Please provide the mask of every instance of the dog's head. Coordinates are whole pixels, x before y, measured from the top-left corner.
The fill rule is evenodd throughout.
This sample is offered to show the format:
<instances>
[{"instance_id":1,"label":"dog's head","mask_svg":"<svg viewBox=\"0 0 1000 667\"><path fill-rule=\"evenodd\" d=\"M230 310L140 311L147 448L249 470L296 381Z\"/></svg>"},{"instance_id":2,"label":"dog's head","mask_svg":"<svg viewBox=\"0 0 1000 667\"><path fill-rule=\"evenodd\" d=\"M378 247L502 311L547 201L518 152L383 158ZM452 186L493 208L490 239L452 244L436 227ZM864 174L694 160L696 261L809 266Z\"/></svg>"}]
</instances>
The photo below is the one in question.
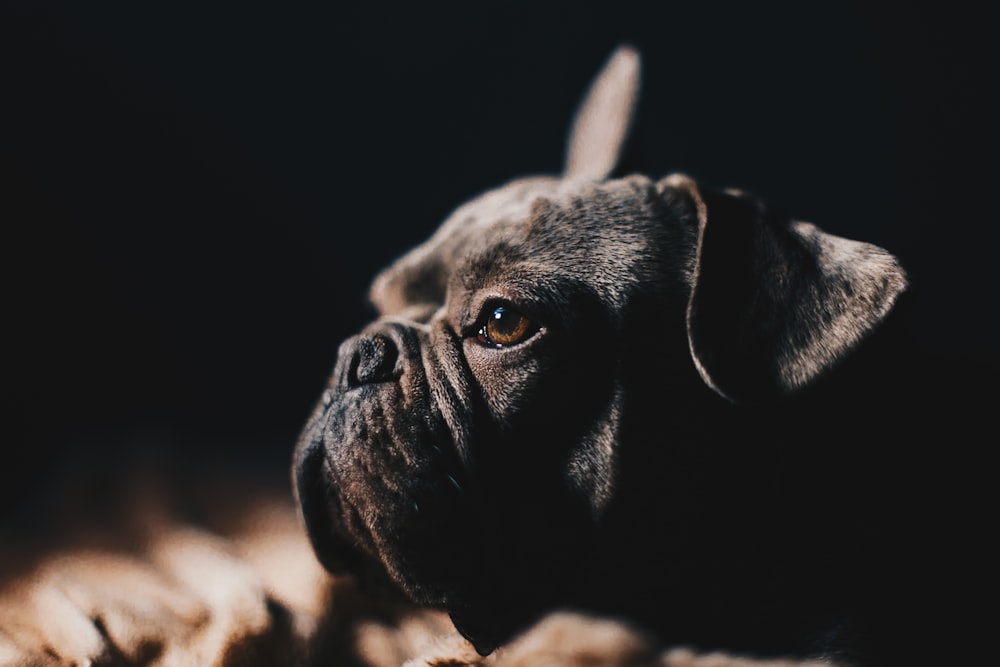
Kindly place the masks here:
<instances>
[{"instance_id":1,"label":"dog's head","mask_svg":"<svg viewBox=\"0 0 1000 667\"><path fill-rule=\"evenodd\" d=\"M882 321L907 283L895 257L872 245L833 236L808 223L791 221L744 193L705 191L687 176L609 178L628 131L638 87L638 56L626 47L614 54L585 99L571 133L565 175L517 180L460 206L428 241L404 256L375 279L370 295L379 318L341 345L335 370L297 446L294 464L297 497L315 550L331 571L381 571L414 601L448 610L460 630L484 652L547 605L580 601L579 578L590 553L602 550L610 508L631 492L621 482L634 450L671 448L675 435L700 429L694 406L768 401L798 391L831 369Z\"/></svg>"}]
</instances>

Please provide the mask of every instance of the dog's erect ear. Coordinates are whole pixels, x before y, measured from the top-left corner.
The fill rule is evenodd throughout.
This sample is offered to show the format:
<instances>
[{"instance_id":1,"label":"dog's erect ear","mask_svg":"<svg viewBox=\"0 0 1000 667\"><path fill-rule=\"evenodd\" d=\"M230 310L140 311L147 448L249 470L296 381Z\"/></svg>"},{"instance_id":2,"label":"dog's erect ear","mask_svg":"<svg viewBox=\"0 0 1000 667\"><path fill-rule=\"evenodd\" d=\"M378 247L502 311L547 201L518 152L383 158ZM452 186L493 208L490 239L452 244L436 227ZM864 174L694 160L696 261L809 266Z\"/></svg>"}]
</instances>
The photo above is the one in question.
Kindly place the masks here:
<instances>
[{"instance_id":1,"label":"dog's erect ear","mask_svg":"<svg viewBox=\"0 0 1000 667\"><path fill-rule=\"evenodd\" d=\"M831 235L806 222L789 221L749 196L733 192L700 194L692 188L691 195L700 199L697 251L687 316L690 351L702 377L709 386L732 401L757 401L792 392L810 383L843 358L883 320L907 285L906 275L894 256L876 246Z\"/></svg>"},{"instance_id":2,"label":"dog's erect ear","mask_svg":"<svg viewBox=\"0 0 1000 667\"><path fill-rule=\"evenodd\" d=\"M630 46L621 46L614 52L594 81L577 112L570 132L564 174L565 178L602 180L610 175L617 163L628 135L638 98L640 79L640 55Z\"/></svg>"}]
</instances>

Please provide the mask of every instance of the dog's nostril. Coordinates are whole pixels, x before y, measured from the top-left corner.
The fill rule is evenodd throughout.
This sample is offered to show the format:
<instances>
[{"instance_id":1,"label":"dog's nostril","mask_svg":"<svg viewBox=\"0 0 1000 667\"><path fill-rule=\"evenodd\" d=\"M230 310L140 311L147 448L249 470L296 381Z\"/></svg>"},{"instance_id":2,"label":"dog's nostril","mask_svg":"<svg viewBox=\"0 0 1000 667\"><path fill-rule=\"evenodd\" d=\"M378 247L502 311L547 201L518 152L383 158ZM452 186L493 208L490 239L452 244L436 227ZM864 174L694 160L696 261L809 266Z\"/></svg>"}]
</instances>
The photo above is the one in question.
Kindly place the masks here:
<instances>
[{"instance_id":1,"label":"dog's nostril","mask_svg":"<svg viewBox=\"0 0 1000 667\"><path fill-rule=\"evenodd\" d=\"M396 365L398 350L394 342L380 333L367 336L363 336L358 339L354 358L351 365L350 382L356 386L373 383L388 381L397 378Z\"/></svg>"}]
</instances>

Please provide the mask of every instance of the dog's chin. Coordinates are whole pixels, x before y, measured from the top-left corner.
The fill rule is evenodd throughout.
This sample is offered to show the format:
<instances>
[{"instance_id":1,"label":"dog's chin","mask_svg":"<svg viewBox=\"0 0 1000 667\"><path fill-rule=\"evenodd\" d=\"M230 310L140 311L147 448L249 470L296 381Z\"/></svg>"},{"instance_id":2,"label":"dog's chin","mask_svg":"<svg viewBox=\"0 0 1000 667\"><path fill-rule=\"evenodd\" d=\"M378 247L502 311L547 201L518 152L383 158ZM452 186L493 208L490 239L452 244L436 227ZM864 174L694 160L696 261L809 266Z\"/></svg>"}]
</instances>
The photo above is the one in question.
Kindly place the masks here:
<instances>
[{"instance_id":1,"label":"dog's chin","mask_svg":"<svg viewBox=\"0 0 1000 667\"><path fill-rule=\"evenodd\" d=\"M519 601L531 596L514 593L511 589L531 578L498 577L496 560L504 547L491 542L481 506L463 481L456 485L455 472L441 466L431 475L429 469L404 488L395 486L390 494L384 486L387 475L353 476L349 483L328 459L322 440L301 445L296 470L296 487L308 534L321 564L331 573L351 575L361 590L378 600L405 601L449 612L457 630L486 656L524 624L526 617ZM376 447L372 442L340 442L337 447ZM504 579L503 590L496 590L498 579ZM389 502L406 497L407 503Z\"/></svg>"},{"instance_id":2,"label":"dog's chin","mask_svg":"<svg viewBox=\"0 0 1000 667\"><path fill-rule=\"evenodd\" d=\"M375 391L366 391L365 401L349 392L319 411L296 449L295 485L307 532L321 564L332 573L353 573L361 583L380 589L389 581L417 604L445 608L468 593L462 589L474 578L480 545L475 496L434 422L418 412L365 409L371 405ZM387 427L384 420L394 414L394 422ZM387 386L380 393L391 393Z\"/></svg>"}]
</instances>

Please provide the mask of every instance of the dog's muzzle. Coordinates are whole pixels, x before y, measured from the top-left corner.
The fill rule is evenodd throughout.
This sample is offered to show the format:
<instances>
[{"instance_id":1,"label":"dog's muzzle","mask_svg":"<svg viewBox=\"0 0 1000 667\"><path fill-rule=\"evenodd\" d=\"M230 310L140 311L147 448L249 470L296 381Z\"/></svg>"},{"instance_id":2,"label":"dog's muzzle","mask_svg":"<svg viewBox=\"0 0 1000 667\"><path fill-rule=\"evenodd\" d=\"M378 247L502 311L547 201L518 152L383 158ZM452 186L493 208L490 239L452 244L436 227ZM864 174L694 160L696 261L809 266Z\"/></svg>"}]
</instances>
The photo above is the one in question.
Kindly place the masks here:
<instances>
[{"instance_id":1,"label":"dog's muzzle","mask_svg":"<svg viewBox=\"0 0 1000 667\"><path fill-rule=\"evenodd\" d=\"M379 322L341 344L333 375L297 445L294 466L296 492L308 534L321 561L330 571L362 574L374 562L417 603L446 607L458 580L469 579L470 553L476 544L474 513L475 503L466 473L455 451L451 429L447 427L432 388L444 375L431 347L427 329L396 322Z\"/></svg>"}]
</instances>

